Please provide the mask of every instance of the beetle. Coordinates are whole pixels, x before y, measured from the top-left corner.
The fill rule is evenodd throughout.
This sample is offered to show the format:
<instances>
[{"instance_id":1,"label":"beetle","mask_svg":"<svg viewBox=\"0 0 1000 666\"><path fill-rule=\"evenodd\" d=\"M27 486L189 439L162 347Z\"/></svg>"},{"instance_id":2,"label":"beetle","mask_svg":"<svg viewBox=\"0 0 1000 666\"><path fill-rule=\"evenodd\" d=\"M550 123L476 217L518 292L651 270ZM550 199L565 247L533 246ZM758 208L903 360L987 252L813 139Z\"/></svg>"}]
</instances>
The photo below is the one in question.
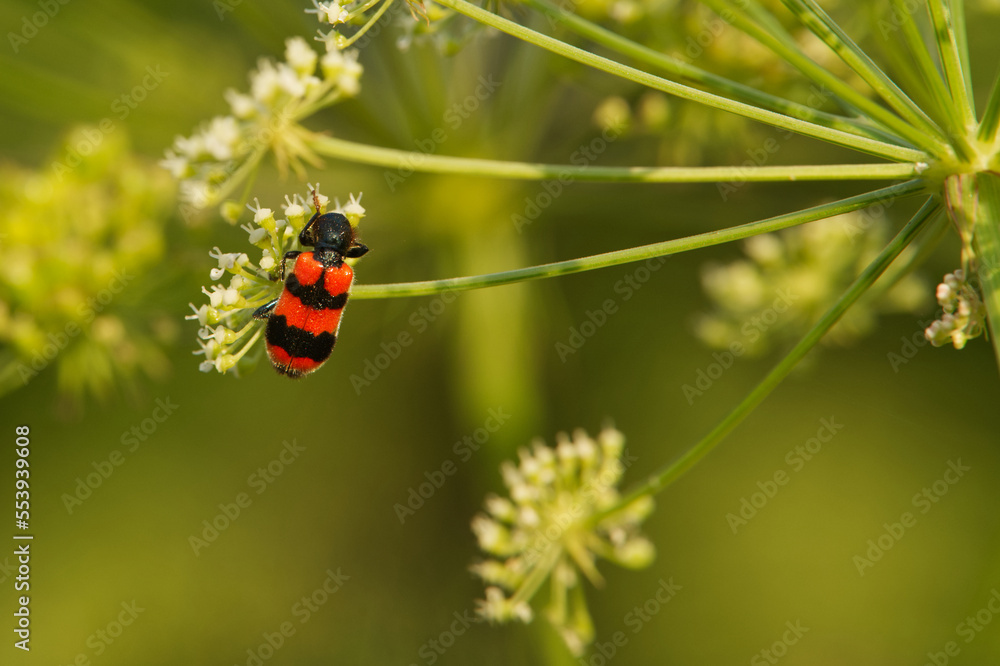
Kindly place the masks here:
<instances>
[{"instance_id":1,"label":"beetle","mask_svg":"<svg viewBox=\"0 0 1000 666\"><path fill-rule=\"evenodd\" d=\"M361 257L370 249L357 241L354 229L344 214L335 212L321 213L318 193L314 190L312 194L316 210L299 235L299 244L313 250L290 250L283 256L278 280L284 280L284 289L278 298L258 308L252 316L256 319L266 319L265 338L267 355L277 371L294 379L317 370L329 357L335 344L343 312L354 277L353 269L344 259ZM286 262L294 260L293 270L286 275Z\"/></svg>"}]
</instances>

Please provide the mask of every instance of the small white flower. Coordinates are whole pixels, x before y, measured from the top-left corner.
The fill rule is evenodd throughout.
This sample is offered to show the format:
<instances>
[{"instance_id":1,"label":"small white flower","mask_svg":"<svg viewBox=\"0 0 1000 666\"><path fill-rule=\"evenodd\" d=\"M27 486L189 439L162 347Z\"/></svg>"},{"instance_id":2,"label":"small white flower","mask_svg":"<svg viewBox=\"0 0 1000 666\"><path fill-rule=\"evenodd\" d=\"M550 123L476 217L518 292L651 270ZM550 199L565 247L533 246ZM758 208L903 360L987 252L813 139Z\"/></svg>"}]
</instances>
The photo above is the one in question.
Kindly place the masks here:
<instances>
[{"instance_id":1,"label":"small white flower","mask_svg":"<svg viewBox=\"0 0 1000 666\"><path fill-rule=\"evenodd\" d=\"M318 58L317 54L302 37L295 36L286 40L286 46L285 57L288 64L301 76L311 75L315 71Z\"/></svg>"},{"instance_id":2,"label":"small white flower","mask_svg":"<svg viewBox=\"0 0 1000 666\"><path fill-rule=\"evenodd\" d=\"M258 66L258 70L251 75L251 93L254 99L259 102L266 105L270 105L278 93L280 86L278 72L271 60L261 59Z\"/></svg>"},{"instance_id":3,"label":"small white flower","mask_svg":"<svg viewBox=\"0 0 1000 666\"><path fill-rule=\"evenodd\" d=\"M345 22L349 15L346 9L334 0L330 2L319 2L313 0L314 9L306 9L305 12L316 14L320 23L327 23L331 25L337 25Z\"/></svg>"},{"instance_id":4,"label":"small white flower","mask_svg":"<svg viewBox=\"0 0 1000 666\"><path fill-rule=\"evenodd\" d=\"M254 222L256 224L261 225L268 222L274 223L273 212L270 208L260 207L255 209Z\"/></svg>"},{"instance_id":5,"label":"small white flower","mask_svg":"<svg viewBox=\"0 0 1000 666\"><path fill-rule=\"evenodd\" d=\"M254 98L249 95L239 92L234 89L227 89L224 93L224 97L230 106L233 116L240 119L246 119L251 118L257 114L258 108Z\"/></svg>"},{"instance_id":6,"label":"small white flower","mask_svg":"<svg viewBox=\"0 0 1000 666\"><path fill-rule=\"evenodd\" d=\"M186 157L191 160L196 160L203 156L206 151L203 138L200 134L196 134L190 137L176 136L173 146L177 153Z\"/></svg>"},{"instance_id":7,"label":"small white flower","mask_svg":"<svg viewBox=\"0 0 1000 666\"><path fill-rule=\"evenodd\" d=\"M356 199L354 194L350 194L348 203L343 207L342 212L348 219L352 226L356 227L367 211L361 204L361 199L364 194L359 194Z\"/></svg>"},{"instance_id":8,"label":"small white flower","mask_svg":"<svg viewBox=\"0 0 1000 666\"><path fill-rule=\"evenodd\" d=\"M165 158L159 161L160 166L168 170L174 178L181 179L187 177L191 172L190 164L188 158L177 154L171 149L166 150Z\"/></svg>"},{"instance_id":9,"label":"small white flower","mask_svg":"<svg viewBox=\"0 0 1000 666\"><path fill-rule=\"evenodd\" d=\"M219 308L222 304L224 289L221 285L213 285L210 293L206 288L202 287L202 292L209 296L210 304L212 308Z\"/></svg>"},{"instance_id":10,"label":"small white flower","mask_svg":"<svg viewBox=\"0 0 1000 666\"><path fill-rule=\"evenodd\" d=\"M235 118L231 116L214 117L204 135L205 150L215 159L221 161L228 160L233 157L235 147L240 137L240 129Z\"/></svg>"},{"instance_id":11,"label":"small white flower","mask_svg":"<svg viewBox=\"0 0 1000 666\"><path fill-rule=\"evenodd\" d=\"M295 217L301 217L306 214L306 210L302 206L302 205L296 202L292 202L285 207L283 211L285 216L288 218Z\"/></svg>"}]
</instances>

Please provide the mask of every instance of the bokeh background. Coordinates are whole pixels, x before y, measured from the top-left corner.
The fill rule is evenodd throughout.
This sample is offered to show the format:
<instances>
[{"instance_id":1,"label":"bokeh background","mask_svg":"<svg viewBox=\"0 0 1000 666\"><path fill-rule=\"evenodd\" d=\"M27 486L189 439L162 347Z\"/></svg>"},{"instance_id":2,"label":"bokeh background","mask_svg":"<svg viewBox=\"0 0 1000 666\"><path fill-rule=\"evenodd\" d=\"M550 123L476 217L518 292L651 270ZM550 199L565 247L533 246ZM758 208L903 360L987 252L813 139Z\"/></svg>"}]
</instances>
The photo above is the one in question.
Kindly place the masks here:
<instances>
[{"instance_id":1,"label":"bokeh background","mask_svg":"<svg viewBox=\"0 0 1000 666\"><path fill-rule=\"evenodd\" d=\"M150 325L149 343L164 359L148 367L120 357L125 377L97 395L61 384L54 364L0 398L0 500L5 508L0 553L0 662L7 664L567 664L575 662L546 622L498 627L453 623L473 609L483 587L466 569L478 554L469 523L487 493L501 489L498 465L535 437L614 422L636 458L624 484L636 483L692 445L744 396L780 356L782 346L759 358L741 357L693 402L681 391L715 360L692 333L696 315L711 308L698 280L705 262L734 260L741 248L729 246L669 258L627 301L614 285L637 271L634 265L460 295L451 304L427 298L351 302L334 356L321 371L301 382L286 381L265 365L242 378L198 373L194 323L182 320L214 265L208 250L245 251L245 234L214 216L185 221L173 205L154 210L161 247L142 260L141 278L110 306L127 327ZM601 566L608 585L587 592L601 647L577 664L755 664L795 624L809 629L779 656L782 664L925 664L951 640L960 648L948 663L993 664L1000 647L1000 618L984 607L1000 587L1000 420L997 364L986 341L976 340L961 352L923 346L902 366L889 361L935 312L931 301L919 312L886 316L856 345L821 348L709 457L661 495L644 528L659 550L653 566L636 572ZM360 97L315 116L308 126L360 141L407 149L445 127L439 153L562 163L601 132L594 113L616 95L631 109L631 128L596 164L739 164L774 131L643 92L490 33L460 30L411 40L399 11L361 51L365 70ZM112 165L154 163L174 138L226 109L225 88L246 89L246 74L261 56L280 58L286 37L313 34L317 23L296 2L161 2L66 3L15 53L8 37L0 49L0 147L10 169L49 169L72 127L113 119L103 148ZM518 229L513 219L544 191L540 184L415 174L390 187L383 169L330 161L308 174L330 195L364 192L363 239L373 250L358 267L359 282L378 283L482 273L618 249L741 223L864 191L865 183L744 185L724 201L715 186L568 184L531 224ZM13 649L13 427L32 427L31 652ZM790 72L727 32L697 63L794 96L809 92ZM686 2L637 5L638 18L620 28L680 54L712 17ZM989 6L969 7L974 73L981 93L994 73L997 16ZM772 158L775 164L863 159L811 141L789 138ZM791 478L735 535L726 517L780 469ZM556 349L608 297L620 307L581 349L562 359ZM265 166L251 192L272 208L307 186ZM861 576L854 561L908 510L917 522ZM458 469L403 523L394 507L450 460ZM242 492L252 503L197 554L190 541ZM824 418L844 427L797 472L785 455L817 434ZM493 76L502 85L455 128L445 114L475 91L480 76ZM970 469L924 513L912 500L959 461ZM957 242L949 238L922 268L929 288L957 265ZM124 119L113 103L143 81L150 66L168 74ZM453 447L485 424L493 409L510 416L467 461ZM18 32L42 4L17 1L0 4L2 33ZM404 331L414 338L369 384L351 383ZM77 506L64 498L117 451L122 462ZM306 615L300 601L322 587L331 572L342 574L341 587ZM177 406L137 447L129 435L166 402ZM835 9L857 31L871 9L841 2ZM272 655L261 646L288 621L295 630ZM650 603L664 580L682 587L666 605ZM584 2L580 11L614 25L609 6ZM889 212L890 227L899 228L914 202L901 202ZM143 609L119 634L115 624L125 604ZM292 462L276 463L287 441L302 448ZM48 241L46 218L23 221ZM281 472L262 485L257 471L270 465ZM978 613L979 632L960 624Z\"/></svg>"}]
</instances>

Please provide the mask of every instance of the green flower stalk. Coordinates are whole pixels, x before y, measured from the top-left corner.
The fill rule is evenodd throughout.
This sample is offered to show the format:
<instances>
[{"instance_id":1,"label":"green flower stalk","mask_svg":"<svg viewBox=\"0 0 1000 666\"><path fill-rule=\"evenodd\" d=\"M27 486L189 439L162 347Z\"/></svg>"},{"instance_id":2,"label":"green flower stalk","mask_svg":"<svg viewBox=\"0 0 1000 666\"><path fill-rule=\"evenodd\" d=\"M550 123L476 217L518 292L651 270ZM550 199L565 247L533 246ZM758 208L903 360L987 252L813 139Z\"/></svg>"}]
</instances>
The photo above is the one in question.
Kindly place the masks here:
<instances>
[{"instance_id":1,"label":"green flower stalk","mask_svg":"<svg viewBox=\"0 0 1000 666\"><path fill-rule=\"evenodd\" d=\"M595 634L579 579L581 574L597 586L604 583L595 563L599 557L629 568L643 568L653 561L654 546L637 529L653 508L652 498L643 495L594 521L592 517L619 503L618 483L631 459L624 447L624 435L612 428L605 428L594 441L582 430L575 431L572 439L560 433L555 450L536 440L532 450L521 449L519 466L504 462L501 471L511 499L492 495L486 499L486 513L478 515L471 523L481 548L492 557L471 567L488 585L477 612L491 622L531 621L533 614L529 603L547 578L550 586L546 615L574 654L581 655Z\"/></svg>"},{"instance_id":2,"label":"green flower stalk","mask_svg":"<svg viewBox=\"0 0 1000 666\"><path fill-rule=\"evenodd\" d=\"M318 33L323 40L339 49L346 49L359 40L394 4L395 0L363 0L341 3L336 0L328 2L320 2L313 0L313 8L304 10L307 14L315 14L321 24L333 26L327 33ZM422 0L405 0L414 19L421 18L429 22L430 18ZM350 36L340 34L341 26L361 24ZM435 19L441 16L441 10L435 7Z\"/></svg>"},{"instance_id":3,"label":"green flower stalk","mask_svg":"<svg viewBox=\"0 0 1000 666\"><path fill-rule=\"evenodd\" d=\"M278 297L284 287L280 279L282 259L287 251L301 248L298 237L310 216L308 199L299 195L286 198L283 210L285 218L277 219L272 209L259 206L258 202L248 207L254 214L253 221L241 227L248 233L249 243L260 252L260 258L254 262L246 252L223 253L217 246L208 254L219 263L210 273L211 286L201 288L209 302L197 307L190 305L194 313L185 318L199 322L198 341L200 349L194 353L205 357L200 366L200 371L239 374L242 360L244 366L256 361L256 355L247 356L262 337L265 321L252 318L256 309ZM344 214L353 226L357 227L365 213L360 194L356 197L352 194L344 206L335 200L333 211ZM318 193L318 184L316 189L321 212L325 212L330 199ZM228 284L217 282L229 274ZM354 265L355 259L346 259L347 263ZM307 195L311 201L312 187Z\"/></svg>"}]
</instances>

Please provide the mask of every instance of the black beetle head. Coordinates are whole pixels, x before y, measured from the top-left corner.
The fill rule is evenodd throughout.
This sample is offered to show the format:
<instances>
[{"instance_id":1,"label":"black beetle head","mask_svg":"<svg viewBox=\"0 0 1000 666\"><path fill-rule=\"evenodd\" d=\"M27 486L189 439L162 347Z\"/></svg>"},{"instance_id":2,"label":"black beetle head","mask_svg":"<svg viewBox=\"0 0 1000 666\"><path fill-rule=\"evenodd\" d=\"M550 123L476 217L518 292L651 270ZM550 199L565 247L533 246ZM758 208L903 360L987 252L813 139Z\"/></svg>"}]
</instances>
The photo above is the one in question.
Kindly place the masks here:
<instances>
[{"instance_id":1,"label":"black beetle head","mask_svg":"<svg viewBox=\"0 0 1000 666\"><path fill-rule=\"evenodd\" d=\"M299 236L299 241L303 246L324 247L333 249L345 256L354 243L354 230L347 218L342 213L330 212L328 213L314 215Z\"/></svg>"}]
</instances>

